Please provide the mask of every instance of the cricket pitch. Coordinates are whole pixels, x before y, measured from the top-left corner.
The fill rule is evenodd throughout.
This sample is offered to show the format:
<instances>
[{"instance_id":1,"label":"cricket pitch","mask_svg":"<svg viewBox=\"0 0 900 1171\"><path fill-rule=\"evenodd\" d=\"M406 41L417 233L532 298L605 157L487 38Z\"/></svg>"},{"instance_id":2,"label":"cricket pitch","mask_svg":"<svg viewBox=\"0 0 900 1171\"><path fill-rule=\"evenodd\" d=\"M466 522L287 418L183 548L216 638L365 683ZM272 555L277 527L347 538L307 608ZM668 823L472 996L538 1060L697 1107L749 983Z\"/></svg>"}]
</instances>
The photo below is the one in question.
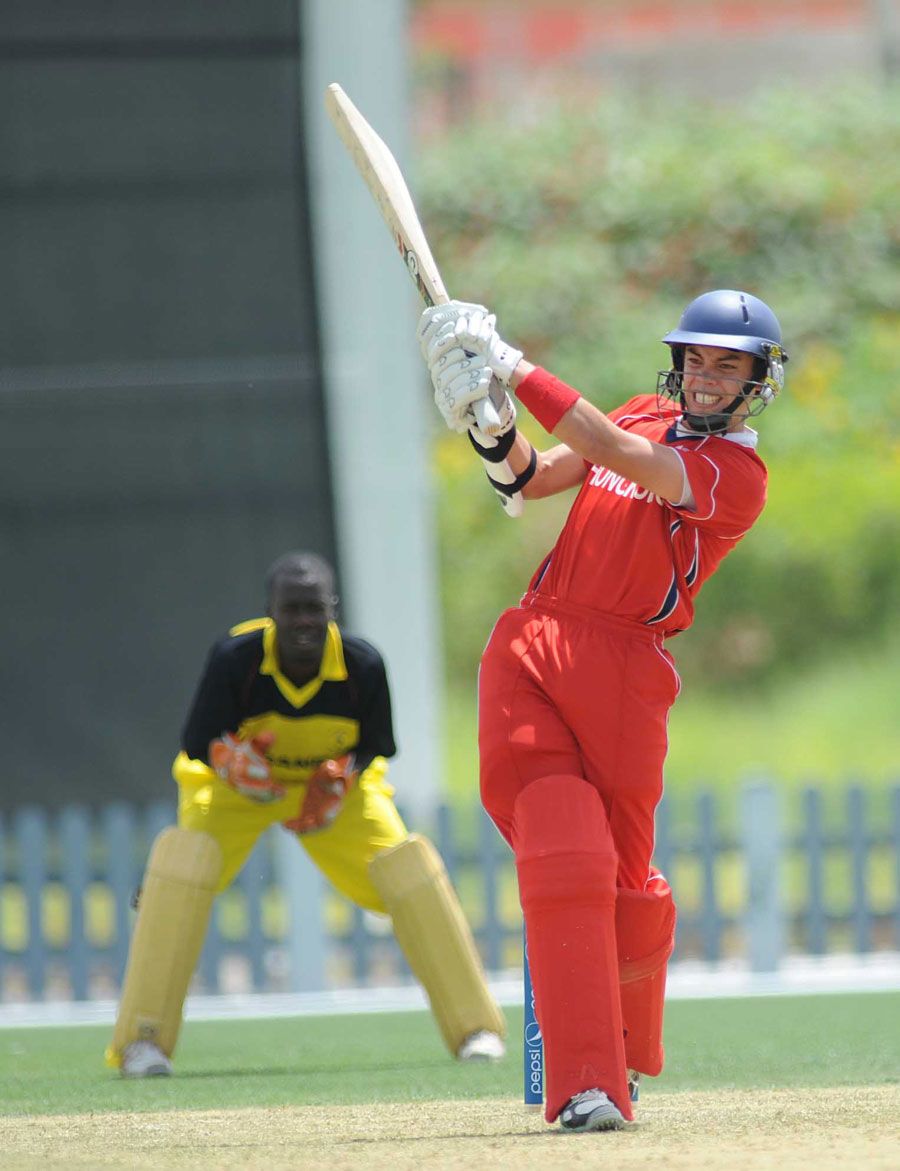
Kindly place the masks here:
<instances>
[{"instance_id":1,"label":"cricket pitch","mask_svg":"<svg viewBox=\"0 0 900 1171\"><path fill-rule=\"evenodd\" d=\"M625 1131L585 1135L565 1134L510 1099L241 1109L0 1118L0 1142L4 1168L34 1171L55 1168L120 1168L177 1171L190 1168L303 1169L307 1171L403 1171L414 1168L483 1169L490 1166L551 1170L603 1166L632 1171L664 1165L667 1171L833 1171L865 1166L866 1171L895 1171L900 1163L900 1085L824 1089L663 1093L647 1094L640 1104L636 1123Z\"/></svg>"}]
</instances>

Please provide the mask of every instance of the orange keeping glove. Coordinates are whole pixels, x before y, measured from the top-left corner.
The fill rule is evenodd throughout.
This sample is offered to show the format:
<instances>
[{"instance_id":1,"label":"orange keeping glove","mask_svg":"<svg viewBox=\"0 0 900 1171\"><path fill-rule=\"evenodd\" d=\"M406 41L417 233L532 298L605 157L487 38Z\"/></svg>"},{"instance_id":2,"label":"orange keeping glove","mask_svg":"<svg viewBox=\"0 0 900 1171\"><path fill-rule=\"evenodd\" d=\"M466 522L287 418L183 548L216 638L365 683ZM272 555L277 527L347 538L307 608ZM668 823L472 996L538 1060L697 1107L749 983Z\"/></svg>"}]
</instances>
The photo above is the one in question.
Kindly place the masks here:
<instances>
[{"instance_id":1,"label":"orange keeping glove","mask_svg":"<svg viewBox=\"0 0 900 1171\"><path fill-rule=\"evenodd\" d=\"M309 778L298 817L281 823L290 831L300 834L318 831L328 827L338 815L348 792L357 779L358 773L354 771L354 756L350 754L323 762Z\"/></svg>"},{"instance_id":2,"label":"orange keeping glove","mask_svg":"<svg viewBox=\"0 0 900 1171\"><path fill-rule=\"evenodd\" d=\"M209 752L210 765L221 779L243 796L260 803L268 803L282 798L285 793L284 787L272 779L271 767L264 754L274 743L275 733L265 732L250 740L241 740L228 733L211 742Z\"/></svg>"}]
</instances>

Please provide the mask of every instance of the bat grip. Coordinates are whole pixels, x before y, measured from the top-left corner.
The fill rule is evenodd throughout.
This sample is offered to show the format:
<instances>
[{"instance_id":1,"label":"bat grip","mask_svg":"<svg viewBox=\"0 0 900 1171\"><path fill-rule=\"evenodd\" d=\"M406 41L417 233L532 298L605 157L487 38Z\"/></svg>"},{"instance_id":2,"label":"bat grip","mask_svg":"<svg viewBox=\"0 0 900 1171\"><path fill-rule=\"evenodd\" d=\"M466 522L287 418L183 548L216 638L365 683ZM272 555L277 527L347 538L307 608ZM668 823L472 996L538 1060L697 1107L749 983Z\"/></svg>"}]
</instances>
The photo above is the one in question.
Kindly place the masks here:
<instances>
[{"instance_id":1,"label":"bat grip","mask_svg":"<svg viewBox=\"0 0 900 1171\"><path fill-rule=\"evenodd\" d=\"M480 400L473 404L473 409L478 427L485 434L492 437L498 433L501 425L499 410L503 403L506 392L496 379L492 379L489 397Z\"/></svg>"}]
</instances>

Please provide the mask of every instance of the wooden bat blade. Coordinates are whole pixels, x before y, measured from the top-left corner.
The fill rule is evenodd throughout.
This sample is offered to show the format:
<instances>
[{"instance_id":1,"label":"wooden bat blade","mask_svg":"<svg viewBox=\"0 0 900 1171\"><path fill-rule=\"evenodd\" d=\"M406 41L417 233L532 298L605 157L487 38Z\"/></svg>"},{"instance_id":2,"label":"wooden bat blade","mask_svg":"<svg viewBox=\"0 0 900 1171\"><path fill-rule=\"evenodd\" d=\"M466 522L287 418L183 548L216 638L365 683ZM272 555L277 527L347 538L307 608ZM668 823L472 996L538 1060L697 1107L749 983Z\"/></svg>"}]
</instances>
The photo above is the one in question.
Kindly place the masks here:
<instances>
[{"instance_id":1,"label":"wooden bat blade","mask_svg":"<svg viewBox=\"0 0 900 1171\"><path fill-rule=\"evenodd\" d=\"M410 193L401 171L391 151L359 111L338 83L332 83L327 87L325 99L326 107L338 133L377 204L408 270L426 305L446 303L449 298L428 244Z\"/></svg>"},{"instance_id":2,"label":"wooden bat blade","mask_svg":"<svg viewBox=\"0 0 900 1171\"><path fill-rule=\"evenodd\" d=\"M349 98L337 82L327 86L325 98L326 107L337 131L377 204L408 270L426 305L443 304L450 300L433 257L409 190L393 154ZM501 424L498 411L506 392L494 381L491 386L491 398L479 401L472 407L479 426L489 436L497 435Z\"/></svg>"}]
</instances>

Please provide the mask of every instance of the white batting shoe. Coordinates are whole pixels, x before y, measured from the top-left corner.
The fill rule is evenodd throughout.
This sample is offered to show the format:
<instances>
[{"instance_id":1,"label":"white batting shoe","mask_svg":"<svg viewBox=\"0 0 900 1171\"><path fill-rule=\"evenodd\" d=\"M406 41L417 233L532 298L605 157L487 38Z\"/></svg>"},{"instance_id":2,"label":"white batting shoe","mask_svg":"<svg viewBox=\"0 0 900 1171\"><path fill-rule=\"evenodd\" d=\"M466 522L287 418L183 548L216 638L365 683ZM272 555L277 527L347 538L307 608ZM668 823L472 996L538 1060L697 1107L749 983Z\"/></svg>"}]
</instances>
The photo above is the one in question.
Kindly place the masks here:
<instances>
[{"instance_id":1,"label":"white batting shoe","mask_svg":"<svg viewBox=\"0 0 900 1171\"><path fill-rule=\"evenodd\" d=\"M487 1030L479 1030L469 1035L462 1043L457 1051L457 1058L461 1061L494 1061L502 1059L505 1055L506 1049L503 1039L497 1034Z\"/></svg>"},{"instance_id":2,"label":"white batting shoe","mask_svg":"<svg viewBox=\"0 0 900 1171\"><path fill-rule=\"evenodd\" d=\"M613 1130L617 1130L625 1126L625 1118L603 1090L589 1089L571 1098L563 1109L559 1117L561 1127L565 1130L583 1132Z\"/></svg>"},{"instance_id":3,"label":"white batting shoe","mask_svg":"<svg viewBox=\"0 0 900 1171\"><path fill-rule=\"evenodd\" d=\"M122 1076L128 1078L137 1078L167 1076L172 1075L172 1062L154 1042L146 1040L139 1040L131 1043L124 1049L120 1071Z\"/></svg>"},{"instance_id":4,"label":"white batting shoe","mask_svg":"<svg viewBox=\"0 0 900 1171\"><path fill-rule=\"evenodd\" d=\"M629 1069L627 1072L627 1082L629 1098L632 1103L639 1101L640 1093L640 1082L641 1074L637 1071Z\"/></svg>"}]
</instances>

